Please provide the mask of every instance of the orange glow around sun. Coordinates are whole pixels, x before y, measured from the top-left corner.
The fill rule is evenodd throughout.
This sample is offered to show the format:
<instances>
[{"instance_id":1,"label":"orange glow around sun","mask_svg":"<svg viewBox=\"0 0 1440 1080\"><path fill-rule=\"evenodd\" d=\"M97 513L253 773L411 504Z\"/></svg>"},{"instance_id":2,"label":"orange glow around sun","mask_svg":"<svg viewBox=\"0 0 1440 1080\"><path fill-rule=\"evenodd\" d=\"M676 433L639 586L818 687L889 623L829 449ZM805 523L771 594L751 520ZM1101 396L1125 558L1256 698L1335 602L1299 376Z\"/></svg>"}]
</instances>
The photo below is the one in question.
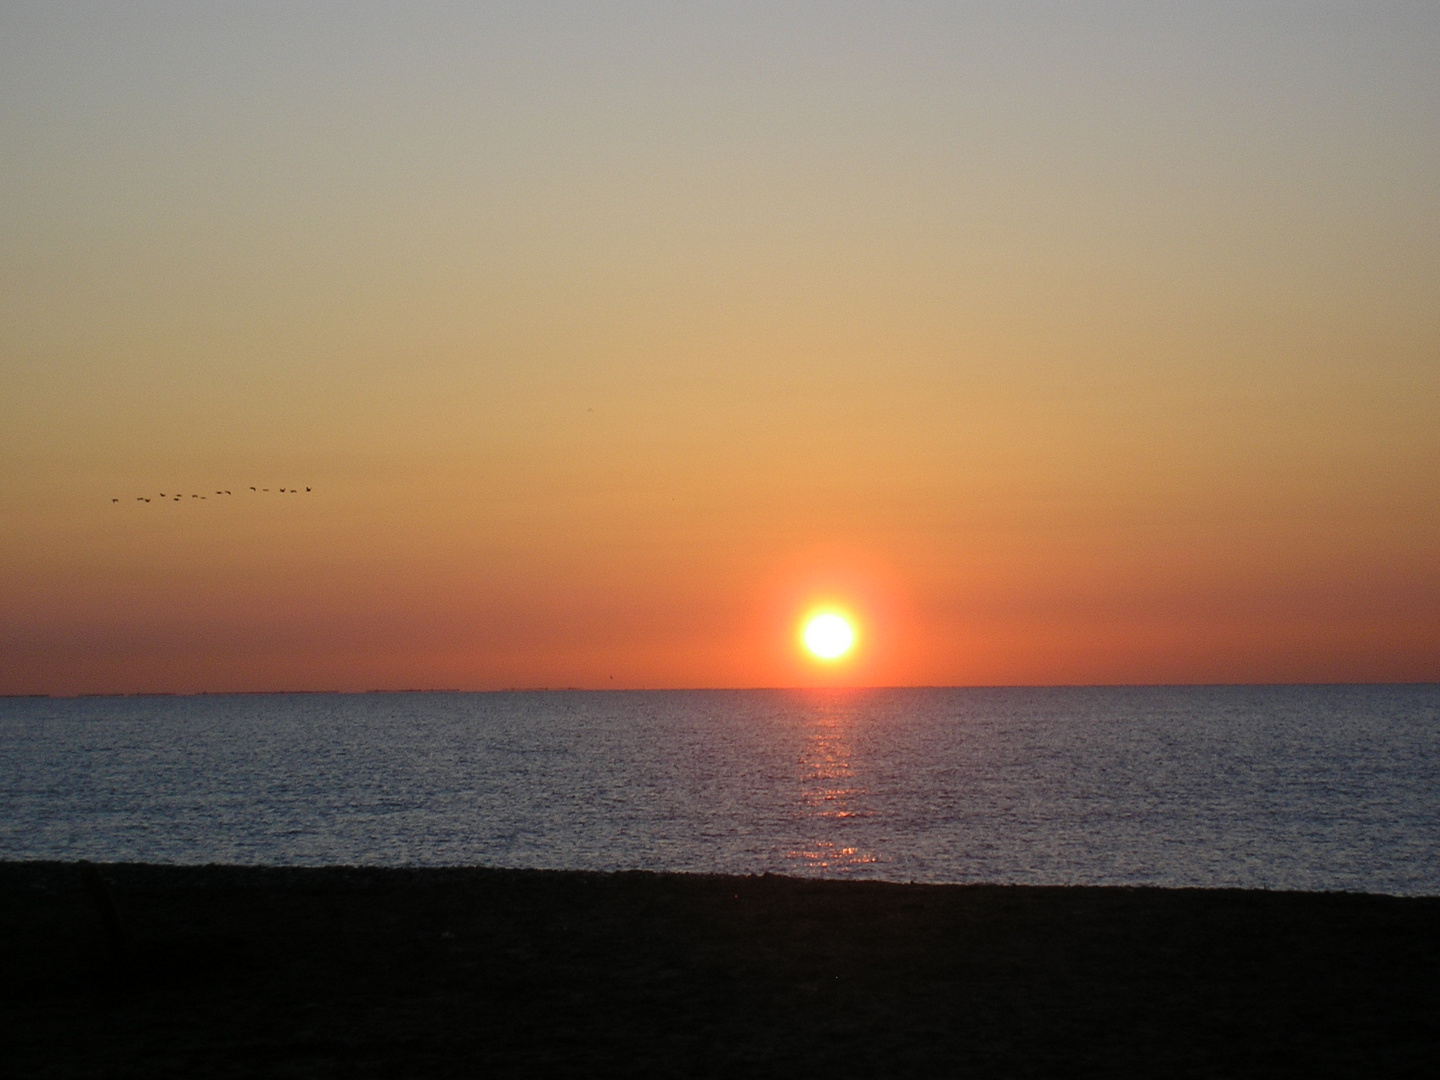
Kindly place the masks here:
<instances>
[{"instance_id":1,"label":"orange glow around sun","mask_svg":"<svg viewBox=\"0 0 1440 1080\"><path fill-rule=\"evenodd\" d=\"M855 629L850 619L835 611L813 612L803 620L801 639L805 648L816 658L829 662L839 661L852 651L856 637Z\"/></svg>"}]
</instances>

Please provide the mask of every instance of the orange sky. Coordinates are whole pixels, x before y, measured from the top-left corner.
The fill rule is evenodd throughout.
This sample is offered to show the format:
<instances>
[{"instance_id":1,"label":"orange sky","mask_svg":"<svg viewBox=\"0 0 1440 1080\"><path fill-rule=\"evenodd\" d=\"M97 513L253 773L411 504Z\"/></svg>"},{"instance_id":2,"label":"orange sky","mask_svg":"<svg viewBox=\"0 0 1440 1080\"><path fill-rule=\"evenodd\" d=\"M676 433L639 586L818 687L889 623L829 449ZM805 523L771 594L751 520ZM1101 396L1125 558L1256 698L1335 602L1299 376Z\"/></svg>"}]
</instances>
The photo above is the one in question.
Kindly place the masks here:
<instances>
[{"instance_id":1,"label":"orange sky","mask_svg":"<svg viewBox=\"0 0 1440 1080\"><path fill-rule=\"evenodd\" d=\"M1440 13L1432 6L1009 6L1002 16L931 6L616 6L356 7L342 11L135 5L112 11L17 3L0 20L0 693L447 687L1440 680L1440 112ZM854 660L828 669L799 655L795 622L820 600L849 606L863 628ZM214 493L234 496L160 503L158 492Z\"/></svg>"}]
</instances>

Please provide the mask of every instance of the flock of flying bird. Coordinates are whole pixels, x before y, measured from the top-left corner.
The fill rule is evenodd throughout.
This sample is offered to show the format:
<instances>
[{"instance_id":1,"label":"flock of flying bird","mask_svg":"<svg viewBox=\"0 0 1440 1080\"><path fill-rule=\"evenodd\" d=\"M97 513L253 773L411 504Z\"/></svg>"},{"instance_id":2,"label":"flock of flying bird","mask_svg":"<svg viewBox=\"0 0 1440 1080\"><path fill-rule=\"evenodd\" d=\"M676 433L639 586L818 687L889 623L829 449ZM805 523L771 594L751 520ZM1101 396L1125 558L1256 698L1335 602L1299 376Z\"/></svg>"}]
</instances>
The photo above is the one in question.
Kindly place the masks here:
<instances>
[{"instance_id":1,"label":"flock of flying bird","mask_svg":"<svg viewBox=\"0 0 1440 1080\"><path fill-rule=\"evenodd\" d=\"M186 497L182 494L161 492L158 497L162 500L181 501ZM293 487L281 487L277 489L279 493L300 494L301 489ZM257 493L269 493L272 489L250 486L249 491ZM214 495L223 497L232 495L231 490L215 490ZM153 498L145 496L136 496L135 501L150 503ZM188 498L205 500L209 497L203 494L190 494ZM117 497L111 497L112 504L120 503L121 499ZM307 486L302 489L306 493L311 492L312 488Z\"/></svg>"}]
</instances>

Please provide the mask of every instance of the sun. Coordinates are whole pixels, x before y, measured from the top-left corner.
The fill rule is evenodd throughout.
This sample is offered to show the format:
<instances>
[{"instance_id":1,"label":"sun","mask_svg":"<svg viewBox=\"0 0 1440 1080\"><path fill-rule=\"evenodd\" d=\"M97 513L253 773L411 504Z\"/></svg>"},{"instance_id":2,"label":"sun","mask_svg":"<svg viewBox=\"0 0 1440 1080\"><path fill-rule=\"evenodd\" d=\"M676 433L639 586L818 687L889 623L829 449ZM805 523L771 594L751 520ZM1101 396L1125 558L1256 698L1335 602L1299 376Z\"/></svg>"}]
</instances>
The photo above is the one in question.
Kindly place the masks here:
<instances>
[{"instance_id":1,"label":"sun","mask_svg":"<svg viewBox=\"0 0 1440 1080\"><path fill-rule=\"evenodd\" d=\"M845 656L853 647L855 640L855 631L849 620L833 611L813 615L805 622L802 637L805 647L817 658L829 661L837 660Z\"/></svg>"}]
</instances>

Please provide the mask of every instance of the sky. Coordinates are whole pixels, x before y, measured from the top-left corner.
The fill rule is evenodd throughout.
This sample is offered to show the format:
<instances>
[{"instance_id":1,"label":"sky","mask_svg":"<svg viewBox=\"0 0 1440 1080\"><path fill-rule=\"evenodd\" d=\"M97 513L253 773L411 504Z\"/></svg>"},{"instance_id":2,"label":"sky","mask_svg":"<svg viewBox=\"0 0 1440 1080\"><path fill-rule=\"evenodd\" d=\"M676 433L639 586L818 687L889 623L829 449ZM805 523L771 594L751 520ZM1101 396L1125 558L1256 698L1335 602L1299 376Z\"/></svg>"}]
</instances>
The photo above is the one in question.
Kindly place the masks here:
<instances>
[{"instance_id":1,"label":"sky","mask_svg":"<svg viewBox=\"0 0 1440 1080\"><path fill-rule=\"evenodd\" d=\"M448 688L1440 681L1440 4L1418 3L393 3L11 3L0 14L0 694ZM796 646L800 616L821 604L850 613L859 643L841 664L816 664Z\"/></svg>"}]
</instances>

